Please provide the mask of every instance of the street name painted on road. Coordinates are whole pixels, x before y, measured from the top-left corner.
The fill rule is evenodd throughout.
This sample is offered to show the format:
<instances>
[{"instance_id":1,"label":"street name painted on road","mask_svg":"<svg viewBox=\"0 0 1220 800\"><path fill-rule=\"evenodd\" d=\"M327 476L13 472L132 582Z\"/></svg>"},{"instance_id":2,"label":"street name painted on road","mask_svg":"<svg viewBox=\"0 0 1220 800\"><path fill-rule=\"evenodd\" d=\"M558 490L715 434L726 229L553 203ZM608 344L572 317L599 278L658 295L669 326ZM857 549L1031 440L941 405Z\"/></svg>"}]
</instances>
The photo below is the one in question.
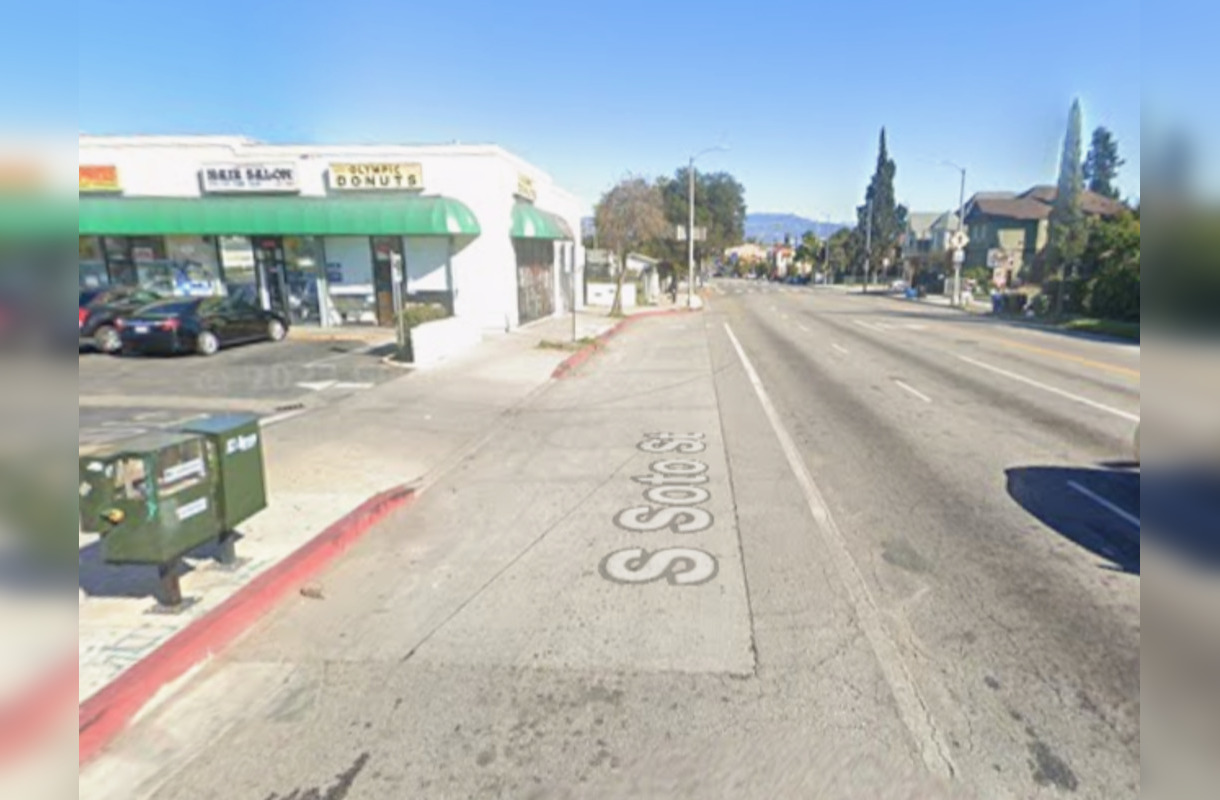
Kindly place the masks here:
<instances>
[{"instance_id":1,"label":"street name painted on road","mask_svg":"<svg viewBox=\"0 0 1220 800\"><path fill-rule=\"evenodd\" d=\"M613 520L620 529L642 533L669 531L678 534L693 534L708 530L714 523L713 514L698 505L709 500L712 494L702 486L708 482L707 465L700 461L672 457L651 464L651 474L632 478L636 482L650 487L643 495L649 504L623 509ZM688 547L671 547L651 551L642 547L631 547L614 552L604 558L600 566L600 573L605 579L616 583L636 585L650 583L663 579L673 586L701 585L714 579L720 570L717 559L704 551ZM637 448L646 453L671 456L697 454L706 450L703 434L648 433Z\"/></svg>"}]
</instances>

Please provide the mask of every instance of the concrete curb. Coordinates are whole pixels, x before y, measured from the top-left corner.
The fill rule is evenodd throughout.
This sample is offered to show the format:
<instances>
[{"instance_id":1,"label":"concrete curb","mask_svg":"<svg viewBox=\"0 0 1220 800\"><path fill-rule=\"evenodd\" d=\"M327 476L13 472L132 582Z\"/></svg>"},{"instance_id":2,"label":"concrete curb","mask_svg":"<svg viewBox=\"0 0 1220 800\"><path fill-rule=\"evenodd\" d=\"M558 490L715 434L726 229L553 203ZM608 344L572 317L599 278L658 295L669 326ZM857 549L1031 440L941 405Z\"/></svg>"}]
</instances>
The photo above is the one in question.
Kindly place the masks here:
<instances>
[{"instance_id":1,"label":"concrete curb","mask_svg":"<svg viewBox=\"0 0 1220 800\"><path fill-rule=\"evenodd\" d=\"M376 524L393 511L409 504L416 497L414 488L398 487L374 496L252 581L216 608L197 620L79 706L79 763L84 764L96 757L123 729L130 720L165 686L185 674L203 660L223 650L295 589L339 557Z\"/></svg>"},{"instance_id":2,"label":"concrete curb","mask_svg":"<svg viewBox=\"0 0 1220 800\"><path fill-rule=\"evenodd\" d=\"M597 336L592 343L585 346L567 358L556 367L552 374L552 379L562 379L569 376L576 369L592 358L608 341L616 336L629 325L643 318L652 318L678 315L692 313L697 310L679 309L666 309L638 313L624 318L610 329Z\"/></svg>"}]
</instances>

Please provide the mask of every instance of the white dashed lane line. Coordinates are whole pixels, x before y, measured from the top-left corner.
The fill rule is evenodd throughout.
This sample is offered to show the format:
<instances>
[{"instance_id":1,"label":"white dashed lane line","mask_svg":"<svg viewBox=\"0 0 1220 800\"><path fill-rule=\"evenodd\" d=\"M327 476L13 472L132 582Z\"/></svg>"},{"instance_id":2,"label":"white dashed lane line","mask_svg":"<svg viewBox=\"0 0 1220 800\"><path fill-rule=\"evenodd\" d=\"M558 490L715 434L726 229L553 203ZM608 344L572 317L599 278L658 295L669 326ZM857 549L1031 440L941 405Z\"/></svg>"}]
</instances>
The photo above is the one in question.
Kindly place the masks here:
<instances>
[{"instance_id":1,"label":"white dashed lane line","mask_svg":"<svg viewBox=\"0 0 1220 800\"><path fill-rule=\"evenodd\" d=\"M929 404L933 402L931 398L903 381L894 378L894 384L908 393L924 402Z\"/></svg>"},{"instance_id":2,"label":"white dashed lane line","mask_svg":"<svg viewBox=\"0 0 1220 800\"><path fill-rule=\"evenodd\" d=\"M1140 415L1127 412L1063 390L1010 371L1002 369L968 357L958 355L957 359L974 366L1073 401L1116 416L1131 422L1140 423Z\"/></svg>"}]
</instances>

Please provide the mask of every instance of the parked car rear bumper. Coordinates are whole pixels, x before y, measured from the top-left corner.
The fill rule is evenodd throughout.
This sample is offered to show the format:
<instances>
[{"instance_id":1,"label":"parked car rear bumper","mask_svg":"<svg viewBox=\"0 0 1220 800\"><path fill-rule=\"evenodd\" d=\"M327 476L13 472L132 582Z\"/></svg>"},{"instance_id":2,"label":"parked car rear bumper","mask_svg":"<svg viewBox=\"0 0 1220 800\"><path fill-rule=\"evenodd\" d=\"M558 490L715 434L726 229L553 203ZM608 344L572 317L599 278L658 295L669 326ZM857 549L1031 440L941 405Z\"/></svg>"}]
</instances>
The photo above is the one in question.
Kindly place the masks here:
<instances>
[{"instance_id":1,"label":"parked car rear bumper","mask_svg":"<svg viewBox=\"0 0 1220 800\"><path fill-rule=\"evenodd\" d=\"M171 355L192 352L195 346L194 337L178 332L153 331L146 334L137 334L125 330L122 335L122 349L124 353L137 354L158 354Z\"/></svg>"}]
</instances>

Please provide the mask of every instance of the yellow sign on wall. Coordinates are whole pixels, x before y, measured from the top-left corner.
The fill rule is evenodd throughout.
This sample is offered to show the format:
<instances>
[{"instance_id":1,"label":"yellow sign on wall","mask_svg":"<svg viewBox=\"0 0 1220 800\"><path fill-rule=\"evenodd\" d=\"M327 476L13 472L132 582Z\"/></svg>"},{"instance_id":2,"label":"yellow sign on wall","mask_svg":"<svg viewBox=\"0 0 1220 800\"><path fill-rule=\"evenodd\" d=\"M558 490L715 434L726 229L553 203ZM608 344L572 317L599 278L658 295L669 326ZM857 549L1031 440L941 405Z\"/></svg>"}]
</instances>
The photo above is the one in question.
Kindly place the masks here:
<instances>
[{"instance_id":1,"label":"yellow sign on wall","mask_svg":"<svg viewBox=\"0 0 1220 800\"><path fill-rule=\"evenodd\" d=\"M423 188L422 167L419 163L391 162L393 163L331 163L329 167L330 187L335 190L350 191L373 191L418 190Z\"/></svg>"},{"instance_id":2,"label":"yellow sign on wall","mask_svg":"<svg viewBox=\"0 0 1220 800\"><path fill-rule=\"evenodd\" d=\"M533 179L529 175L519 174L516 195L518 197L532 202L536 200L536 190Z\"/></svg>"},{"instance_id":3,"label":"yellow sign on wall","mask_svg":"<svg viewBox=\"0 0 1220 800\"><path fill-rule=\"evenodd\" d=\"M117 167L113 165L79 165L79 192L83 193L98 192L118 192L121 188Z\"/></svg>"}]
</instances>

